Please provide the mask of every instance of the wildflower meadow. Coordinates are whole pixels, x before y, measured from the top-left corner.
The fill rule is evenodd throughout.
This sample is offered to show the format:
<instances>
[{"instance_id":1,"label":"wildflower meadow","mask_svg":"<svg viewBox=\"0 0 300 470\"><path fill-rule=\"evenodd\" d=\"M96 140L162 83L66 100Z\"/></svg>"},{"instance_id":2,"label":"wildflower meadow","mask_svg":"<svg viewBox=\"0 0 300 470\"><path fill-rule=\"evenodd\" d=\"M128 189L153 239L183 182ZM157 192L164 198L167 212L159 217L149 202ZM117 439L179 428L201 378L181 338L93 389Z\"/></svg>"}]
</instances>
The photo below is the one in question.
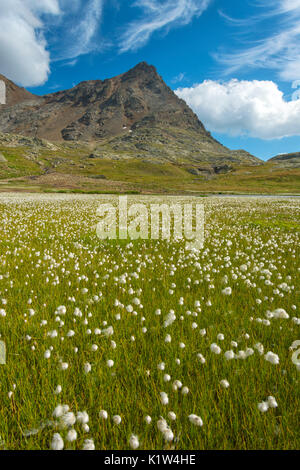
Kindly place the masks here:
<instances>
[{"instance_id":1,"label":"wildflower meadow","mask_svg":"<svg viewBox=\"0 0 300 470\"><path fill-rule=\"evenodd\" d=\"M300 269L299 256L300 200L295 198L203 198L205 213L205 235L203 249L186 251L184 240L100 240L96 231L98 205L111 197L98 195L2 194L0 198L0 332L1 336L0 393L0 449L17 450L116 450L295 449L299 447L300 361Z\"/></svg>"}]
</instances>

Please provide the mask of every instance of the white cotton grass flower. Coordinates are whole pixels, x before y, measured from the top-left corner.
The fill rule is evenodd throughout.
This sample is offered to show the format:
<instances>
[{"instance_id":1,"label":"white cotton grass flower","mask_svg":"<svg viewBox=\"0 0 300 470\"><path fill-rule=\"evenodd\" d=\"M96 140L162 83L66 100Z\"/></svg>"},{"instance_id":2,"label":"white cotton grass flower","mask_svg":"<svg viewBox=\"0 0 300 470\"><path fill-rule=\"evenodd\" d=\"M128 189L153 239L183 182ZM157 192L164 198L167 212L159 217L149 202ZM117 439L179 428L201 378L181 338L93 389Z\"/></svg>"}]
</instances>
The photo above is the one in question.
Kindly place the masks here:
<instances>
[{"instance_id":1,"label":"white cotton grass flower","mask_svg":"<svg viewBox=\"0 0 300 470\"><path fill-rule=\"evenodd\" d=\"M138 448L140 444L139 445L139 440L137 436L135 435L131 435L129 442L130 447L134 450L138 449Z\"/></svg>"},{"instance_id":2,"label":"white cotton grass flower","mask_svg":"<svg viewBox=\"0 0 300 470\"><path fill-rule=\"evenodd\" d=\"M114 361L112 360L107 360L106 364L108 368L112 368L114 365Z\"/></svg>"},{"instance_id":3,"label":"white cotton grass flower","mask_svg":"<svg viewBox=\"0 0 300 470\"><path fill-rule=\"evenodd\" d=\"M60 418L60 425L64 428L73 426L76 422L76 418L73 412L67 411L69 412L64 413Z\"/></svg>"},{"instance_id":4,"label":"white cotton grass flower","mask_svg":"<svg viewBox=\"0 0 300 470\"><path fill-rule=\"evenodd\" d=\"M149 424L153 421L152 420L151 416L147 415L146 415L144 419L144 421L147 423L145 424Z\"/></svg>"},{"instance_id":5,"label":"white cotton grass flower","mask_svg":"<svg viewBox=\"0 0 300 470\"><path fill-rule=\"evenodd\" d=\"M224 388L227 389L225 388L229 388L230 385L229 382L225 379L224 379L220 381L220 385Z\"/></svg>"},{"instance_id":6,"label":"white cotton grass flower","mask_svg":"<svg viewBox=\"0 0 300 470\"><path fill-rule=\"evenodd\" d=\"M254 347L258 352L261 355L263 355L264 351L264 347L263 344L259 343L256 343L254 346Z\"/></svg>"},{"instance_id":7,"label":"white cotton grass flower","mask_svg":"<svg viewBox=\"0 0 300 470\"><path fill-rule=\"evenodd\" d=\"M270 408L277 408L278 406L276 399L272 396L269 396L267 400L267 402Z\"/></svg>"},{"instance_id":8,"label":"white cotton grass flower","mask_svg":"<svg viewBox=\"0 0 300 470\"><path fill-rule=\"evenodd\" d=\"M163 392L160 392L160 400L163 405L167 405L169 403L169 399L167 393Z\"/></svg>"},{"instance_id":9,"label":"white cotton grass flower","mask_svg":"<svg viewBox=\"0 0 300 470\"><path fill-rule=\"evenodd\" d=\"M181 390L182 395L186 395L189 394L189 388L186 386L184 386Z\"/></svg>"},{"instance_id":10,"label":"white cotton grass flower","mask_svg":"<svg viewBox=\"0 0 300 470\"><path fill-rule=\"evenodd\" d=\"M276 354L270 351L264 356L264 357L266 361L270 362L271 364L275 365L279 364L279 356Z\"/></svg>"},{"instance_id":11,"label":"white cotton grass flower","mask_svg":"<svg viewBox=\"0 0 300 470\"><path fill-rule=\"evenodd\" d=\"M87 412L85 411L79 411L76 416L76 419L79 424L87 424L89 421L89 416Z\"/></svg>"},{"instance_id":12,"label":"white cotton grass flower","mask_svg":"<svg viewBox=\"0 0 300 470\"><path fill-rule=\"evenodd\" d=\"M244 350L240 350L240 352L239 350L235 357L238 359L240 359L245 360L247 357L247 355L245 351Z\"/></svg>"},{"instance_id":13,"label":"white cotton grass flower","mask_svg":"<svg viewBox=\"0 0 300 470\"><path fill-rule=\"evenodd\" d=\"M107 411L103 410L101 410L99 414L100 418L105 419L109 418L108 417L108 415Z\"/></svg>"},{"instance_id":14,"label":"white cotton grass flower","mask_svg":"<svg viewBox=\"0 0 300 470\"><path fill-rule=\"evenodd\" d=\"M171 411L169 412L168 413L168 417L171 421L175 421L177 417L176 416L175 412Z\"/></svg>"},{"instance_id":15,"label":"white cotton grass flower","mask_svg":"<svg viewBox=\"0 0 300 470\"><path fill-rule=\"evenodd\" d=\"M294 340L289 349L292 351L298 348L299 344L299 340Z\"/></svg>"},{"instance_id":16,"label":"white cotton grass flower","mask_svg":"<svg viewBox=\"0 0 300 470\"><path fill-rule=\"evenodd\" d=\"M251 348L246 348L245 353L246 357L249 357L254 354L254 350Z\"/></svg>"},{"instance_id":17,"label":"white cotton grass flower","mask_svg":"<svg viewBox=\"0 0 300 470\"><path fill-rule=\"evenodd\" d=\"M163 380L165 381L163 382L169 382L171 380L171 376L168 374L164 374Z\"/></svg>"},{"instance_id":18,"label":"white cotton grass flower","mask_svg":"<svg viewBox=\"0 0 300 470\"><path fill-rule=\"evenodd\" d=\"M162 371L165 370L165 364L166 363L162 362L160 363L159 363L157 367L158 369L158 370Z\"/></svg>"},{"instance_id":19,"label":"white cotton grass flower","mask_svg":"<svg viewBox=\"0 0 300 470\"><path fill-rule=\"evenodd\" d=\"M227 295L228 296L232 294L232 289L231 287L227 287L223 289L222 292L223 295Z\"/></svg>"},{"instance_id":20,"label":"white cotton grass flower","mask_svg":"<svg viewBox=\"0 0 300 470\"><path fill-rule=\"evenodd\" d=\"M55 433L53 436L51 443L51 449L56 451L63 450L64 448L64 442L60 434L59 433Z\"/></svg>"},{"instance_id":21,"label":"white cotton grass flower","mask_svg":"<svg viewBox=\"0 0 300 470\"><path fill-rule=\"evenodd\" d=\"M118 415L114 415L112 419L113 419L113 423L116 425L119 425L122 421L121 417Z\"/></svg>"},{"instance_id":22,"label":"white cotton grass flower","mask_svg":"<svg viewBox=\"0 0 300 470\"><path fill-rule=\"evenodd\" d=\"M205 364L206 360L204 356L200 353L199 354L198 352L197 357L201 364Z\"/></svg>"},{"instance_id":23,"label":"white cotton grass flower","mask_svg":"<svg viewBox=\"0 0 300 470\"><path fill-rule=\"evenodd\" d=\"M65 362L61 362L60 365L60 369L63 371L67 370L69 366L69 364Z\"/></svg>"},{"instance_id":24,"label":"white cotton grass flower","mask_svg":"<svg viewBox=\"0 0 300 470\"><path fill-rule=\"evenodd\" d=\"M196 426L202 427L203 426L203 422L201 418L198 416L194 414L192 414L188 416L189 421Z\"/></svg>"},{"instance_id":25,"label":"white cotton grass flower","mask_svg":"<svg viewBox=\"0 0 300 470\"><path fill-rule=\"evenodd\" d=\"M64 306L60 306L56 309L55 314L56 315L65 315L67 311L66 307Z\"/></svg>"},{"instance_id":26,"label":"white cotton grass flower","mask_svg":"<svg viewBox=\"0 0 300 470\"><path fill-rule=\"evenodd\" d=\"M224 355L226 360L231 360L235 358L235 354L233 350L229 350L225 352Z\"/></svg>"},{"instance_id":27,"label":"white cotton grass flower","mask_svg":"<svg viewBox=\"0 0 300 470\"><path fill-rule=\"evenodd\" d=\"M88 362L84 364L84 372L87 374L91 371L92 367L90 363L89 364Z\"/></svg>"},{"instance_id":28,"label":"white cotton grass flower","mask_svg":"<svg viewBox=\"0 0 300 470\"><path fill-rule=\"evenodd\" d=\"M176 316L173 310L170 310L170 311L165 318L164 323L164 327L166 328L171 325L173 324L176 319Z\"/></svg>"},{"instance_id":29,"label":"white cotton grass flower","mask_svg":"<svg viewBox=\"0 0 300 470\"><path fill-rule=\"evenodd\" d=\"M164 418L160 418L157 423L157 427L162 434L163 434L163 438L168 442L170 442L174 439L174 435L172 431Z\"/></svg>"},{"instance_id":30,"label":"white cotton grass flower","mask_svg":"<svg viewBox=\"0 0 300 470\"><path fill-rule=\"evenodd\" d=\"M54 394L58 395L59 394L62 392L62 386L61 385L57 385L56 390L55 388Z\"/></svg>"},{"instance_id":31,"label":"white cotton grass flower","mask_svg":"<svg viewBox=\"0 0 300 470\"><path fill-rule=\"evenodd\" d=\"M58 334L57 330L53 330L47 333L47 334L50 338L54 338L58 336Z\"/></svg>"},{"instance_id":32,"label":"white cotton grass flower","mask_svg":"<svg viewBox=\"0 0 300 470\"><path fill-rule=\"evenodd\" d=\"M102 329L102 334L107 337L109 337L113 335L114 334L114 330L112 326L109 326L109 327L103 330Z\"/></svg>"},{"instance_id":33,"label":"white cotton grass flower","mask_svg":"<svg viewBox=\"0 0 300 470\"><path fill-rule=\"evenodd\" d=\"M263 413L268 411L269 407L269 406L267 402L262 402L258 404L258 407L259 411Z\"/></svg>"},{"instance_id":34,"label":"white cotton grass flower","mask_svg":"<svg viewBox=\"0 0 300 470\"><path fill-rule=\"evenodd\" d=\"M280 308L276 309L271 313L273 313L273 317L279 319L277 318L285 319L289 319L289 315L288 314L284 309Z\"/></svg>"},{"instance_id":35,"label":"white cotton grass flower","mask_svg":"<svg viewBox=\"0 0 300 470\"><path fill-rule=\"evenodd\" d=\"M163 432L163 436L165 440L165 441L169 442L173 441L174 437L174 434L170 428L169 427Z\"/></svg>"},{"instance_id":36,"label":"white cotton grass flower","mask_svg":"<svg viewBox=\"0 0 300 470\"><path fill-rule=\"evenodd\" d=\"M160 432L164 433L165 431L168 427L168 425L165 419L161 417L157 422L157 427Z\"/></svg>"},{"instance_id":37,"label":"white cotton grass flower","mask_svg":"<svg viewBox=\"0 0 300 470\"><path fill-rule=\"evenodd\" d=\"M66 436L66 440L69 442L74 442L77 438L77 433L75 429L70 429L67 434Z\"/></svg>"},{"instance_id":38,"label":"white cotton grass flower","mask_svg":"<svg viewBox=\"0 0 300 470\"><path fill-rule=\"evenodd\" d=\"M213 353L218 355L219 354L221 353L221 349L216 343L212 343L210 347L211 352L213 352Z\"/></svg>"},{"instance_id":39,"label":"white cotton grass flower","mask_svg":"<svg viewBox=\"0 0 300 470\"><path fill-rule=\"evenodd\" d=\"M95 450L95 445L93 439L86 439L84 442L82 450L86 450L91 451Z\"/></svg>"},{"instance_id":40,"label":"white cotton grass flower","mask_svg":"<svg viewBox=\"0 0 300 470\"><path fill-rule=\"evenodd\" d=\"M175 380L172 385L173 390L176 391L179 389L181 389L183 385L181 381L177 380Z\"/></svg>"},{"instance_id":41,"label":"white cotton grass flower","mask_svg":"<svg viewBox=\"0 0 300 470\"><path fill-rule=\"evenodd\" d=\"M64 406L62 405L58 405L54 410L52 416L55 418L59 418L66 412Z\"/></svg>"}]
</instances>

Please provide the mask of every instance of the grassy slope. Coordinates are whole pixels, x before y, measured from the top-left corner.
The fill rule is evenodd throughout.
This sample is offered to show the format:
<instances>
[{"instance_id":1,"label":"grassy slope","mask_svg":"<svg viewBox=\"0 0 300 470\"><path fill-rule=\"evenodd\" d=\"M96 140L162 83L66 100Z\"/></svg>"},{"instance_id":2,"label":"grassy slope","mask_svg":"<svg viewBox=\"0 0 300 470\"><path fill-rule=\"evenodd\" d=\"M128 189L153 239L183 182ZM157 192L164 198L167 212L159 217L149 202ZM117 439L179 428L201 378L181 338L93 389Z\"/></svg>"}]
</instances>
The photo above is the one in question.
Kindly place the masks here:
<instances>
[{"instance_id":1,"label":"grassy slope","mask_svg":"<svg viewBox=\"0 0 300 470\"><path fill-rule=\"evenodd\" d=\"M300 192L300 169L282 169L271 163L258 166L236 166L235 171L227 174L208 179L201 175L197 176L190 174L188 170L194 165L182 161L178 163L167 162L147 161L143 158L103 158L89 159L88 155L93 149L77 148L73 145L63 145L54 151L47 148L9 147L0 144L0 151L8 161L0 164L0 189L27 189L39 191L54 189L110 192L112 186L118 191L134 190L140 192L176 192L180 191L197 192L287 193L295 194ZM53 172L64 177L60 177L59 182L53 181ZM39 176L45 174L49 176L33 180L30 176ZM207 162L198 162L198 166L207 165Z\"/></svg>"}]
</instances>

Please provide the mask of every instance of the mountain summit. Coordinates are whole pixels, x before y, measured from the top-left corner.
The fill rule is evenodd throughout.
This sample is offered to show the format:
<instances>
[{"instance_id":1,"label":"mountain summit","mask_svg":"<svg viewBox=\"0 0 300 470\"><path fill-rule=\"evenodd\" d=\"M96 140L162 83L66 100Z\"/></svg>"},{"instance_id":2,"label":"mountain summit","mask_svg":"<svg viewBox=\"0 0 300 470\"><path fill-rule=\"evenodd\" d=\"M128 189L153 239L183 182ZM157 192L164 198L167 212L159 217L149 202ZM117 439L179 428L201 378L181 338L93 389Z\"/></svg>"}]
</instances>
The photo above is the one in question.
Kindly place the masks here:
<instances>
[{"instance_id":1,"label":"mountain summit","mask_svg":"<svg viewBox=\"0 0 300 470\"><path fill-rule=\"evenodd\" d=\"M18 87L4 77L7 87L7 104L0 107L0 132L40 138L53 142L74 142L97 143L111 146L112 150L138 156L215 163L234 162L248 164L257 164L261 161L244 151L231 151L212 138L193 111L167 86L154 67L142 61L129 71L113 78L104 80L85 81L70 89L40 97Z\"/></svg>"}]
</instances>

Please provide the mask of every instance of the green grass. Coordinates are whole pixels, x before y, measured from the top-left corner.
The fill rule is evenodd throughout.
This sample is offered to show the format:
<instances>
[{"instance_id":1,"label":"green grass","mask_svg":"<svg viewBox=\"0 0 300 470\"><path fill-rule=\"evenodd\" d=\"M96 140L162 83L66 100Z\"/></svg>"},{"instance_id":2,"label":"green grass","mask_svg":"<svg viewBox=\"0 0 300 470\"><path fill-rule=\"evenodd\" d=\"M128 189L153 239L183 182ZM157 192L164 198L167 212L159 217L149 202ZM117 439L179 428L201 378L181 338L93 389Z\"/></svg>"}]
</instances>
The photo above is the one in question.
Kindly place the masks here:
<instances>
[{"instance_id":1,"label":"green grass","mask_svg":"<svg viewBox=\"0 0 300 470\"><path fill-rule=\"evenodd\" d=\"M279 169L272 163L255 166L233 165L234 171L207 180L203 175L197 176L193 175L188 171L193 167L206 167L208 164L205 157L203 161L185 160L178 151L176 162L167 161L166 157L150 161L146 157L137 158L136 152L123 152L106 148L106 144L98 145L97 152L104 155L104 158L91 159L87 158L94 149L87 146L71 144L58 144L55 151L45 147L27 147L21 146L16 148L8 147L1 143L0 150L8 161L0 164L0 188L11 190L28 190L32 188L37 191L51 190L58 191L62 190L66 191L75 190L96 194L116 192L133 191L140 193L218 193L295 194L299 194L300 188L300 169ZM28 178L32 176L46 175L49 171L59 175L66 175L63 182L58 184L51 180L42 182ZM107 158L111 155L119 159ZM110 183L118 187L112 188ZM97 179L100 175L104 179Z\"/></svg>"},{"instance_id":2,"label":"green grass","mask_svg":"<svg viewBox=\"0 0 300 470\"><path fill-rule=\"evenodd\" d=\"M131 434L137 435L142 449L299 449L299 372L292 362L290 346L299 336L299 328L291 318L299 316L299 229L299 202L295 200L204 200L206 215L206 235L204 248L198 256L185 251L183 243L160 241L100 241L95 234L96 210L102 198L98 196L44 194L28 197L16 196L0 198L0 307L6 310L6 317L0 317L0 334L7 347L7 364L0 366L0 435L2 449L49 449L53 434L59 431L68 449L81 449L85 439L92 438L97 449L128 449ZM73 444L65 440L67 429L62 429L52 415L57 404L67 404L74 413L86 410L89 416L90 432L84 432L80 424L74 424L79 436ZM266 318L266 311L284 307L290 319L271 319L269 326L256 322L255 318ZM173 443L166 443L156 424L161 415L166 419L174 434ZM277 366L267 362L253 347L258 342L264 344L264 351L278 354L280 362ZM254 349L254 354L246 359L225 360L224 351ZM270 395L274 396L279 406L262 413L258 410L258 404ZM115 333L110 338L94 334L96 328L102 329L112 325ZM193 413L203 418L203 428L192 425L187 417ZM164 328L164 320L171 308L175 311L176 319L172 325ZM172 389L175 379L190 389L187 395ZM116 298L125 306L133 305L137 315L115 305ZM57 321L55 311L62 304L68 312ZM210 352L211 343L217 343L222 349L220 356ZM169 405L163 405L159 399L162 391L168 393ZM112 417L118 414L123 418L120 426L113 424ZM221 292L226 285L232 287L232 295L226 296ZM108 420L100 419L99 412L103 409L108 412ZM225 378L231 386L225 390L219 383ZM53 346L50 359L44 359L44 352ZM83 372L86 361L93 367L90 373ZM168 411L176 412L176 422L168 418ZM59 366L61 360L70 365L64 372ZM152 423L147 425L143 420L146 415L152 416ZM52 339L47 333L56 329L59 335ZM58 384L63 387L60 395L53 394ZM143 308L134 305L133 298L139 298ZM198 360L199 352L206 358L205 365ZM114 360L114 368L107 368L106 361ZM82 317L74 316L75 307L81 310ZM171 334L172 343L165 343L166 334ZM165 371L159 371L157 365L165 362ZM164 382L164 373L171 376L171 382ZM201 304L201 311L194 306L197 299ZM231 341L238 341L238 348L231 347ZM246 263L249 267L245 273L240 267ZM90 348L94 343L99 347L94 353ZM224 334L224 341L218 340L218 333ZM200 330L206 328L206 335L201 337ZM155 314L156 309L161 309L161 317ZM66 336L73 329L76 336ZM93 298L101 292L99 302ZM115 341L116 349L112 349L111 340ZM6 299L7 305L1 305L1 299ZM273 285L264 283L269 277ZM185 304L178 305L181 296Z\"/></svg>"}]
</instances>

